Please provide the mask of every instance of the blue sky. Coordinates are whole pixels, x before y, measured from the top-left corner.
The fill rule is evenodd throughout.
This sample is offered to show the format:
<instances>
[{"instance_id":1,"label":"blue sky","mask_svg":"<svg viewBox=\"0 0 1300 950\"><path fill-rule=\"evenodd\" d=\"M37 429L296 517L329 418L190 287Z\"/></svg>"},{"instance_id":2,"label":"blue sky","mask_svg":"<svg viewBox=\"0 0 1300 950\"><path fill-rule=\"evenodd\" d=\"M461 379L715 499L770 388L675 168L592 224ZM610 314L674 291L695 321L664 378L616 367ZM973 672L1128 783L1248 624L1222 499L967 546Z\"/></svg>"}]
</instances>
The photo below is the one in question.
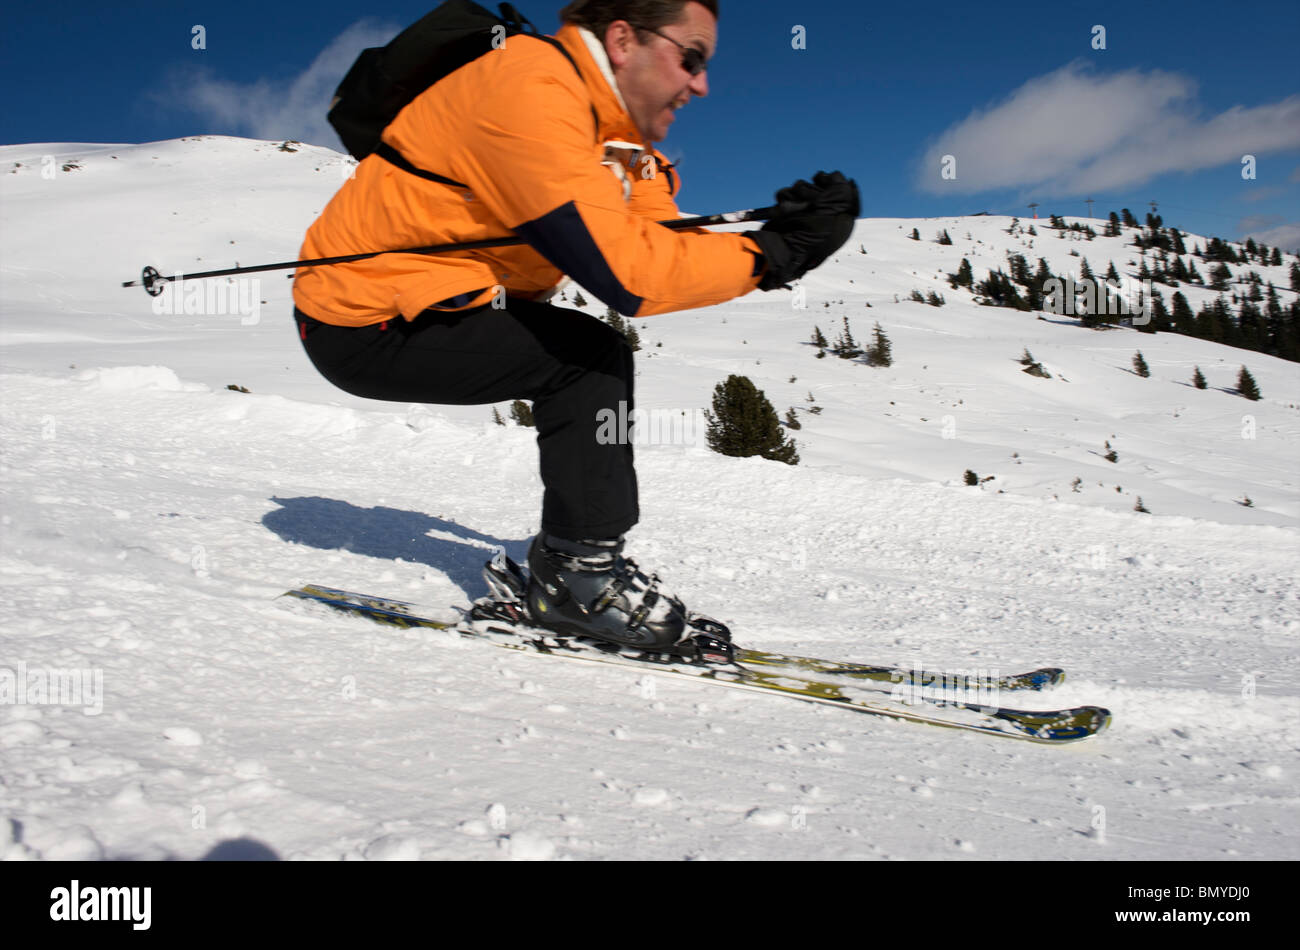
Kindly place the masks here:
<instances>
[{"instance_id":1,"label":"blue sky","mask_svg":"<svg viewBox=\"0 0 1300 950\"><path fill-rule=\"evenodd\" d=\"M1233 239L1248 235L1300 250L1300 3L1267 0L1242 7L1198 2L889 3L722 0L719 53L710 67L711 94L684 109L662 149L681 164L683 209L702 212L766 205L775 189L823 168L840 168L860 183L864 216L923 217L987 211L1028 216L1028 202L1038 201L1040 214L1086 215L1089 196L1097 216L1128 206L1141 218L1155 199L1166 224ZM311 3L196 2L14 4L6 11L0 63L9 97L0 115L0 142L141 142L205 133L300 139L339 148L323 118L329 95L360 47L381 43L432 7L431 0L360 4L318 0ZM555 31L560 0L517 0L516 5L546 32ZM207 49L192 49L192 27L204 26ZM1254 179L1242 179L1245 155L1254 155ZM797 27L803 27L807 48L793 48ZM1093 48L1102 26L1106 49Z\"/></svg>"}]
</instances>

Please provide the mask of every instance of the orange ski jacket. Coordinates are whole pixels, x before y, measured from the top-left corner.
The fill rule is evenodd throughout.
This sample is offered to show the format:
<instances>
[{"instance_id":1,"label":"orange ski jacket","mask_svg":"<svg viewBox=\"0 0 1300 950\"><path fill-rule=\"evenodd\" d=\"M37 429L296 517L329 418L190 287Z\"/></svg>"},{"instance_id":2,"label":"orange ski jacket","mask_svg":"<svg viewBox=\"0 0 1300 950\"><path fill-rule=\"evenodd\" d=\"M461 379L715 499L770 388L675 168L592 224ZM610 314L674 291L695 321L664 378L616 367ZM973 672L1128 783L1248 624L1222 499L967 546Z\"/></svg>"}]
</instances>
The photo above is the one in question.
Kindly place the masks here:
<instances>
[{"instance_id":1,"label":"orange ski jacket","mask_svg":"<svg viewBox=\"0 0 1300 950\"><path fill-rule=\"evenodd\" d=\"M608 142L642 148L640 137L618 94L604 52L590 32L567 24L554 37L572 59L548 42L522 34L448 75L410 102L384 131L383 143L416 168L455 182L447 184L401 168L377 153L366 157L308 230L300 254L307 259L367 251L488 239L515 232L526 245L437 255L389 254L363 261L300 269L293 284L294 302L301 311L325 323L361 327L402 316L410 321L427 309L457 310L487 304L502 286L509 296L546 300L566 275L623 315L642 316L711 305L746 294L759 284L762 257L756 243L740 234L691 229L674 232L655 223L680 216L674 199L680 185L676 172L659 151L607 149Z\"/></svg>"}]
</instances>

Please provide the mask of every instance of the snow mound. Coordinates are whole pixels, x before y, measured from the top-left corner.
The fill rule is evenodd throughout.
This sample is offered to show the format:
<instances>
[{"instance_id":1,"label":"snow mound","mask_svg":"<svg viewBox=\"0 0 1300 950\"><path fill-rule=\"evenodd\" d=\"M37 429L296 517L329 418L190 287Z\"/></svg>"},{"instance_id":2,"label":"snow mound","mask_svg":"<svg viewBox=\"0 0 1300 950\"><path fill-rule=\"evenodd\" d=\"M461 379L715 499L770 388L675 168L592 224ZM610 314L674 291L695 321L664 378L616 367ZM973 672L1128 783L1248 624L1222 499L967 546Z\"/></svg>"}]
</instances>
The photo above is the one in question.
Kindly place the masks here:
<instances>
[{"instance_id":1,"label":"snow mound","mask_svg":"<svg viewBox=\"0 0 1300 950\"><path fill-rule=\"evenodd\" d=\"M418 843L409 837L390 835L377 839L369 844L363 852L365 857L368 861L411 861L418 860L420 856L420 849Z\"/></svg>"},{"instance_id":2,"label":"snow mound","mask_svg":"<svg viewBox=\"0 0 1300 950\"><path fill-rule=\"evenodd\" d=\"M210 388L203 384L183 382L171 368L155 365L151 366L128 366L90 369L80 373L74 378L104 391L115 392L142 390L170 392L207 392Z\"/></svg>"}]
</instances>

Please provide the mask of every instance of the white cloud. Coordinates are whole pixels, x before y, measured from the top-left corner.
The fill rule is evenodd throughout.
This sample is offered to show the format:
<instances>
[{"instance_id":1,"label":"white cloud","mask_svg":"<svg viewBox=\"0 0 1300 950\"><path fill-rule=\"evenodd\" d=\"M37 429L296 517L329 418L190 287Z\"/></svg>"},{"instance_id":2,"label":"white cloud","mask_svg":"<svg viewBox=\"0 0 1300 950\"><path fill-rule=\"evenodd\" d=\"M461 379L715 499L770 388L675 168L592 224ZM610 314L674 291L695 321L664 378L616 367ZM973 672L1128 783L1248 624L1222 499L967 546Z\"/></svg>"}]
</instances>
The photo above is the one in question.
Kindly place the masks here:
<instances>
[{"instance_id":1,"label":"white cloud","mask_svg":"<svg viewBox=\"0 0 1300 950\"><path fill-rule=\"evenodd\" d=\"M300 75L282 80L259 80L249 83L240 83L216 78L207 73L187 74L176 84L181 87L170 99L205 119L212 126L206 130L272 140L291 139L338 149L342 147L326 116L334 92L357 56L365 48L385 45L401 28L371 21L361 21L351 26L327 46Z\"/></svg>"},{"instance_id":2,"label":"white cloud","mask_svg":"<svg viewBox=\"0 0 1300 950\"><path fill-rule=\"evenodd\" d=\"M1195 82L1186 76L1155 70L1097 75L1077 62L1025 83L1000 104L978 110L943 132L926 151L917 174L918 188L931 193L973 193L1002 188L1033 188L1056 195L1074 195L1136 186L1168 172L1191 172L1227 164L1239 164L1244 154L1260 155L1300 147L1300 95L1256 107L1235 106L1209 118L1199 116ZM956 180L944 181L939 173L944 155L955 156Z\"/></svg>"},{"instance_id":3,"label":"white cloud","mask_svg":"<svg viewBox=\"0 0 1300 950\"><path fill-rule=\"evenodd\" d=\"M1252 238L1271 247L1277 247L1287 253L1300 253L1300 221L1288 222L1279 215L1261 215L1243 218L1239 223L1238 228L1243 241L1247 238Z\"/></svg>"},{"instance_id":4,"label":"white cloud","mask_svg":"<svg viewBox=\"0 0 1300 950\"><path fill-rule=\"evenodd\" d=\"M1284 186L1260 186L1243 192L1240 199L1244 202L1253 203L1264 201L1271 201L1283 195L1287 194L1290 189Z\"/></svg>"}]
</instances>

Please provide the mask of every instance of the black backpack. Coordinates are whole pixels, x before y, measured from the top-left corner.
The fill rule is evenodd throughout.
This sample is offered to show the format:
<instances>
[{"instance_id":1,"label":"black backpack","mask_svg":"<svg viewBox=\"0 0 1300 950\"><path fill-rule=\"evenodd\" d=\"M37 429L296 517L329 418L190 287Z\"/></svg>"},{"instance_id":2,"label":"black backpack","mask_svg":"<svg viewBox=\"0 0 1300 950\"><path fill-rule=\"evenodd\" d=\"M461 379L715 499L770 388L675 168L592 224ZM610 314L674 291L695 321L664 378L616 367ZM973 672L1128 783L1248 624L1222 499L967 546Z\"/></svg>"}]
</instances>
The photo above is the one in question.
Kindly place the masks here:
<instances>
[{"instance_id":1,"label":"black backpack","mask_svg":"<svg viewBox=\"0 0 1300 950\"><path fill-rule=\"evenodd\" d=\"M528 35L555 45L578 72L578 65L559 42L542 34L509 3L499 3L499 17L470 0L447 0L381 48L368 48L360 54L336 91L327 118L350 153L359 160L373 153L413 174L448 184L460 184L412 165L394 149L381 141L382 132L405 106L434 83L493 49L500 41L511 36Z\"/></svg>"}]
</instances>

